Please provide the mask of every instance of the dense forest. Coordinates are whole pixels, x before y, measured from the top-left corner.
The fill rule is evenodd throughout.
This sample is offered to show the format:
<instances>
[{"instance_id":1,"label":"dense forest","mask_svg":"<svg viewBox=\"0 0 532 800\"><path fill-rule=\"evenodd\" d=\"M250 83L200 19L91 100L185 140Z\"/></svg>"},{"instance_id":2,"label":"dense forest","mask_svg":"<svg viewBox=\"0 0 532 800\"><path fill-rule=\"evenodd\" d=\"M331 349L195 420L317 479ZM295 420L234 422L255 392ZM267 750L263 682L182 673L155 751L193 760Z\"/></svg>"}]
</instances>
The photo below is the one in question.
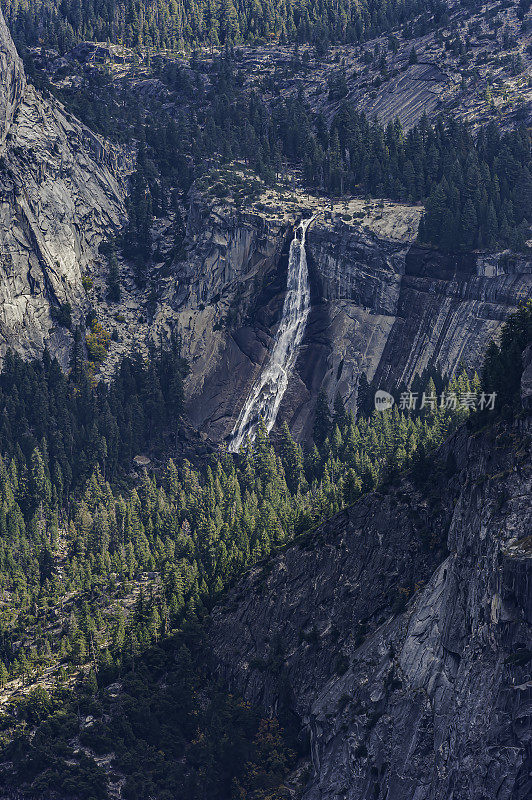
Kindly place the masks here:
<instances>
[{"instance_id":1,"label":"dense forest","mask_svg":"<svg viewBox=\"0 0 532 800\"><path fill-rule=\"evenodd\" d=\"M124 361L110 389L89 388L83 396L76 383L63 378L56 362L27 364L10 355L0 377L4 407L2 434L0 541L0 585L11 601L2 620L0 655L9 674L23 678L58 659L77 666L109 646L111 657L121 659L125 650L130 655L204 611L204 607L247 566L269 554L272 549L335 512L415 460L417 454L431 450L471 412L459 399L480 388L477 377L471 383L465 371L446 387L459 398L454 408L431 404L418 411L398 410L357 419L337 401L332 415L322 395L318 404L313 447L304 454L285 426L276 452L264 429L236 458L223 452L203 472L185 460L178 469L172 460L156 473L147 474L128 491L113 492L130 471L137 448L158 447L162 427L150 429L141 421L159 417L151 412L158 395L146 380L149 370ZM132 590L132 581L144 574L158 575L150 598L140 596L142 624L134 630L119 616L103 614L111 598L125 598ZM36 640L30 655L17 656L17 641L34 625ZM417 381L429 397L436 397L444 385L436 373ZM159 415L168 422L164 432L170 433L176 415ZM50 605L56 606L55 624L50 625ZM166 410L162 392L157 409ZM140 390L134 383L140 379L145 381ZM57 618L57 603L63 608Z\"/></svg>"},{"instance_id":2,"label":"dense forest","mask_svg":"<svg viewBox=\"0 0 532 800\"><path fill-rule=\"evenodd\" d=\"M309 191L339 197L349 194L389 198L396 201L426 204L418 238L424 243L447 249L524 248L528 239L532 204L531 132L523 128L501 133L494 121L473 134L467 126L451 119L429 122L426 117L406 133L397 121L384 126L363 116L348 100L345 68L340 61L329 80L329 98L335 101L335 112L330 119L314 111L303 90L289 98L280 98L276 75L265 75L260 86L251 88L245 83L240 50L227 42L221 52L209 58L193 50L189 62L154 55L149 66L150 73L162 82L173 101L168 105L141 100L126 83L115 84L103 70L89 71L74 89L53 90L90 126L138 150L137 167L131 181L128 207L129 221L121 243L125 255L135 263L139 283L145 282L152 253L150 231L153 218L176 212L175 254L179 254L184 231L178 200L184 201L192 184L214 168L240 161L270 186L288 172L296 173ZM20 4L11 3L10 17L12 30L31 31ZM305 66L296 49L286 71L294 77L304 74ZM89 18L100 4L103 17L114 18L114 4L86 3ZM26 58L28 73L43 86L48 82L44 73L35 73L30 57ZM385 58L390 44L382 44L378 56L367 50L368 59ZM157 20L164 15L164 3L150 4ZM71 6L85 5L78 0L58 6L62 13ZM31 4L26 13L39 15L39 4ZM94 27L85 34L97 39ZM224 197L223 184L216 189ZM362 6L351 4L353 13Z\"/></svg>"},{"instance_id":3,"label":"dense forest","mask_svg":"<svg viewBox=\"0 0 532 800\"><path fill-rule=\"evenodd\" d=\"M42 42L65 53L80 39L117 42L133 48L148 47L175 51L186 46L206 45L215 47L226 44L270 42L311 42L322 52L329 42L355 43L369 38L422 14L421 30L425 30L433 15L438 22L446 17L446 4L440 0L363 0L355 4L346 0L299 0L295 2L264 0L234 2L230 0L198 0L186 3L175 0L2 0L2 6L11 25L17 44L35 45Z\"/></svg>"},{"instance_id":4,"label":"dense forest","mask_svg":"<svg viewBox=\"0 0 532 800\"><path fill-rule=\"evenodd\" d=\"M368 414L371 388L364 380L359 388L361 411L356 418L337 397L332 410L322 393L317 408L313 444L304 453L285 426L275 447L264 430L235 457L223 451L202 470L169 461L119 489L129 470L124 458L109 464L107 440L115 426L100 428L100 447L67 448L60 459L52 437L66 414L73 431L97 429L102 415L122 425L118 407L109 398L118 397L129 373L146 376L148 364L123 364L101 405L99 388L85 388L87 406L80 405L77 371L64 379L49 357L29 365L10 355L0 377L4 409L0 471L0 658L0 684L21 687L38 679L51 681L55 690L38 687L7 704L0 720L4 756L14 763L13 781L34 794L53 785L65 794L75 785L80 797L106 798L110 780L83 750L72 751L72 737L98 754L113 753L115 769L128 776L125 796L134 800L155 791L192 797L263 798L281 782L291 762L289 723L261 719L243 703L220 692L202 669L200 656L201 622L222 590L252 565L383 482L395 482L406 467L421 484L434 475L431 451L462 422L478 416L478 426L518 407L522 348L532 340L532 305L530 301L505 323L499 344L493 344L487 353L481 383L499 398L494 411L475 412L468 398L480 396L481 380L464 372L446 382L433 368L411 387L423 400L415 409L401 402L402 386L394 410ZM154 397L146 387L133 394L137 412L145 419ZM179 354L171 348L153 357L157 365L168 359L182 372ZM161 432L143 429L134 444L156 445ZM168 432L173 434L174 416L168 415ZM119 678L120 690L105 687ZM423 547L434 547L429 531ZM441 403L441 393L455 401ZM37 725L37 736L26 736Z\"/></svg>"},{"instance_id":5,"label":"dense forest","mask_svg":"<svg viewBox=\"0 0 532 800\"><path fill-rule=\"evenodd\" d=\"M407 481L426 490L456 473L455 460L434 455L439 445L464 423L473 430L518 413L523 349L532 342L532 300L505 322L499 341L489 345L480 376L461 365L455 375L443 375L433 363L408 386L393 387L394 407L382 412L374 410L375 385L359 377L356 411L346 409L339 394L331 404L323 390L318 396L312 439L300 446L286 424L270 437L264 427L233 456L223 444L199 463L192 444L185 459L184 381L189 371L176 336L124 357L109 382L94 380L95 366L105 359L110 338L93 311L74 331L69 304L54 309L55 321L73 331L73 345L67 374L47 352L31 363L8 351L0 370L0 786L22 798L108 800L119 792L127 800L212 800L277 800L291 796L283 781L306 748L292 716L269 718L216 683L203 655L203 627L220 595L254 565L267 575L269 556L299 540L309 546L321 523L374 490ZM396 121L385 126L362 115L349 100L345 67L339 58L324 90L331 114L316 113L302 87L282 96L276 72L246 84L241 45L269 43L290 44L284 78L304 76L305 64L298 45L319 64L334 43L363 45L370 37L401 27L405 40L447 20L443 0L298 0L294 3L261 0L0 0L31 79L45 92L52 91L90 126L129 148L133 163L123 231L100 246L109 263L108 301L121 300L119 254L133 265L138 285L147 285L153 263L167 276L185 252L186 209L192 189L247 209L265 186L280 186L287 176L323 199L354 195L425 204L418 241L443 249L526 248L532 216L531 130L500 131L494 123L473 132L458 121L423 118L408 132ZM114 82L109 68L80 71L73 85L53 86L44 68L47 46L63 54L84 39L118 43L134 49L135 71L159 80L165 102L135 93L134 82ZM155 254L154 222L165 217L172 222L173 246ZM367 51L367 62L385 57L394 37ZM419 544L427 552L441 546L427 526ZM398 592L394 613L404 607L404 596Z\"/></svg>"},{"instance_id":6,"label":"dense forest","mask_svg":"<svg viewBox=\"0 0 532 800\"><path fill-rule=\"evenodd\" d=\"M529 133L524 129L501 135L494 124L481 128L475 138L465 125L451 121L446 125L441 120L432 126L425 117L405 135L398 123L390 124L385 128L378 124L373 124L347 104L335 117L328 135L327 148L321 147L317 138L311 138L302 152L305 175L315 187L323 180L328 190L341 196L345 191L354 192L362 190L371 196L384 197L411 202L424 202L426 210L418 233L421 241L450 249L457 248L472 249L510 246L521 248L528 237L532 196L531 145Z\"/></svg>"}]
</instances>

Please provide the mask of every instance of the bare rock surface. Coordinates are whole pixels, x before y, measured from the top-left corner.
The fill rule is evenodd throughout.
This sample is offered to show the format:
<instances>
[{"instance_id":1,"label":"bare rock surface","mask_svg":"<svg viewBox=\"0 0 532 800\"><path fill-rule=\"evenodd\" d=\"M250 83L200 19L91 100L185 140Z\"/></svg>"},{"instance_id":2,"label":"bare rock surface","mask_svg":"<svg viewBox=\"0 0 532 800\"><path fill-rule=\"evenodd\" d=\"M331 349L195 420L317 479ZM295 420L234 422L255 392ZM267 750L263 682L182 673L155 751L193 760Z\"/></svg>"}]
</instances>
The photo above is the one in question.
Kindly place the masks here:
<instances>
[{"instance_id":1,"label":"bare rock surface","mask_svg":"<svg viewBox=\"0 0 532 800\"><path fill-rule=\"evenodd\" d=\"M286 255L294 221L302 214L317 215L307 234L307 254L312 287L312 308L296 367L279 412L278 423L286 420L298 439L305 438L311 429L314 402L322 384L332 402L339 391L348 406L356 408L357 388L362 373L381 382L383 388L394 388L402 382L407 383L432 362L449 374L462 362L479 369L485 348L505 319L532 290L532 264L528 258L507 253L446 254L420 247L415 242L423 207L351 198L332 204L303 193L283 198L269 192L244 212L227 203L213 203L199 193L190 204L185 256L173 265L172 274L166 281L151 329L158 335L177 325L191 369L185 388L192 422L217 441L229 434L253 382L266 362L281 311L286 285Z\"/></svg>"},{"instance_id":2,"label":"bare rock surface","mask_svg":"<svg viewBox=\"0 0 532 800\"><path fill-rule=\"evenodd\" d=\"M88 308L88 302L81 278L88 267L100 262L98 247L102 239L117 229L124 215L124 187L121 174L120 154L67 113L57 102L45 100L32 86L26 84L22 67L0 12L0 148L2 156L0 164L0 357L10 348L32 357L42 351L45 343L66 363L69 341L68 331L54 322L55 313L65 304L70 304L74 321L81 319Z\"/></svg>"},{"instance_id":3,"label":"bare rock surface","mask_svg":"<svg viewBox=\"0 0 532 800\"><path fill-rule=\"evenodd\" d=\"M25 77L22 65L0 10L0 141L0 151L7 135L25 88Z\"/></svg>"},{"instance_id":4,"label":"bare rock surface","mask_svg":"<svg viewBox=\"0 0 532 800\"><path fill-rule=\"evenodd\" d=\"M415 243L416 225L408 237L386 236L393 228L388 220L383 232L371 225L336 218L331 222L319 220L310 228L308 236L309 262L315 285L313 308L298 366L299 388L293 386L293 399L283 404L280 414L300 436L310 428L309 403L300 399L308 395L315 396L322 381L331 402L339 391L347 405L355 407L358 382L362 373L377 381L382 388L395 388L402 383L408 384L430 364L437 364L442 372L450 374L463 362L470 368L479 368L487 345L497 334L503 321L532 291L532 264L529 258L505 253L444 253L421 247ZM312 371L306 368L305 357L312 351ZM399 206L397 216L400 220L404 213Z\"/></svg>"}]
</instances>

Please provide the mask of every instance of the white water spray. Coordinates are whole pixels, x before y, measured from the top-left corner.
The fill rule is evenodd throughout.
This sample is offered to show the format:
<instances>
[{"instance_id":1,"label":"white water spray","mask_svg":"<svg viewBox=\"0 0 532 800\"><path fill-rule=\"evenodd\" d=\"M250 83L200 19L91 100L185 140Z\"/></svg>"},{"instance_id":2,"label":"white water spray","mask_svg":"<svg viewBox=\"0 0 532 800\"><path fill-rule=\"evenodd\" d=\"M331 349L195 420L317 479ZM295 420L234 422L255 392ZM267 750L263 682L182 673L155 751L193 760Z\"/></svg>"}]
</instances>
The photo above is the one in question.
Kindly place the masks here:
<instances>
[{"instance_id":1,"label":"white water spray","mask_svg":"<svg viewBox=\"0 0 532 800\"><path fill-rule=\"evenodd\" d=\"M306 231L313 218L300 222L290 246L288 266L287 288L280 325L276 334L271 354L259 378L252 388L231 435L229 446L229 452L238 452L246 436L253 439L261 418L269 432L272 429L296 359L299 347L302 341L310 308L310 289L305 247Z\"/></svg>"}]
</instances>

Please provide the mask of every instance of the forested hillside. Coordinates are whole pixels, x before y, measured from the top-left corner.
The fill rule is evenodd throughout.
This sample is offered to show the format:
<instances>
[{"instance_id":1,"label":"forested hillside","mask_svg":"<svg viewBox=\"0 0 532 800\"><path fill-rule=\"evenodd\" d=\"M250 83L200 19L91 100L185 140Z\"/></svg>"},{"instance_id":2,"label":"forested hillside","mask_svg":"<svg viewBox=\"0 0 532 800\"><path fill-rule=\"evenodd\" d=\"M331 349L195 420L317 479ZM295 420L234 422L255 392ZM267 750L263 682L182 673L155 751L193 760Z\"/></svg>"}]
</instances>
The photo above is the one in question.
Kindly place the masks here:
<instances>
[{"instance_id":1,"label":"forested hillside","mask_svg":"<svg viewBox=\"0 0 532 800\"><path fill-rule=\"evenodd\" d=\"M176 50L185 46L253 43L258 41L309 42L322 49L330 42L344 42L353 43L369 38L422 14L425 26L434 14L439 21L446 13L446 4L440 0L392 0L364 0L360 3L307 0L277 3L270 0L243 2L202 0L186 3L168 0L39 0L1 0L7 19L12 25L17 44L35 44L42 40L64 52L81 39L118 42L130 47L149 47Z\"/></svg>"},{"instance_id":2,"label":"forested hillside","mask_svg":"<svg viewBox=\"0 0 532 800\"><path fill-rule=\"evenodd\" d=\"M360 113L347 96L346 71L341 62L329 78L329 97L336 102L331 118L315 110L312 100L300 90L296 96L284 97L275 75L266 75L259 86L247 83L242 53L232 45L247 36L220 37L225 47L208 58L194 51L188 60L158 56L143 64L143 71L165 87L160 100L140 97L123 81L114 84L105 68L89 71L70 88L50 86L87 124L137 150L137 171L130 185L129 220L123 243L125 256L135 261L139 283L144 283L151 255L151 223L177 208L177 197L184 199L192 183L212 168L242 161L270 186L288 172L297 175L309 191L340 197L347 194L390 198L394 201L425 204L426 212L418 235L421 242L445 249L523 249L529 237L532 179L530 132L523 126L502 133L496 120L473 133L467 125L442 116L436 123L424 118L406 133L397 121L384 126ZM129 33L145 25L144 48L152 29L164 38L165 25L189 12L194 20L230 14L227 5L199 7L172 3L131 4L80 2L55 4L50 1L7 4L8 21L23 53L29 44L58 44L47 40L50 33L74 26L75 32L61 50L73 46L76 37L117 41L134 46L119 26ZM397 24L402 14L412 20L413 4L385 4L350 4L350 13L365 21L367 35ZM317 28L336 41L345 38L333 20L349 18L346 8L310 4L307 11ZM244 6L236 16L266 20L307 17L298 6ZM396 37L366 55L371 60L395 63ZM292 62L284 67L286 75L303 75L306 67L296 50ZM307 41L315 36L300 20L290 40ZM48 85L46 74L35 71L31 57L27 67L39 84ZM181 244L183 227L177 223L176 250ZM201 41L188 29L187 42ZM318 63L326 56L313 53Z\"/></svg>"},{"instance_id":3,"label":"forested hillside","mask_svg":"<svg viewBox=\"0 0 532 800\"><path fill-rule=\"evenodd\" d=\"M310 750L297 716L281 701L271 718L216 680L204 651L209 619L223 597L247 572L258 575L260 605L274 554L312 546L324 524L347 507L378 503L380 495L414 493L425 521L412 520L412 545L433 568L446 545L427 521L443 502L437 488L458 480L456 457L440 446L462 426L472 437L512 420L517 428L525 415L520 395L524 351L532 341L532 301L527 299L532 199L532 141L524 100L530 87L524 68L529 0L484 9L476 0L452 7L442 0L42 0L0 0L22 60L18 59L1 15L0 102L8 111L0 161L0 266L12 292L0 298L10 332L0 343L0 800L296 800L309 777L299 761ZM257 435L234 454L227 451L233 427L283 335L287 343L278 361L287 377L285 400L271 433L256 415ZM423 108L432 81L439 101L405 121L360 110L359 80L375 101L397 90ZM487 63L495 76L487 75L481 124L448 112L459 93L464 103ZM103 195L115 197L116 214L101 202L97 226L89 213L98 201L90 187L82 204L72 188L74 171L85 188L104 171ZM289 698L274 634L270 661L248 658L244 672L271 670ZM397 618L417 581L403 587L396 572L385 615ZM330 631L337 678L347 671L346 655ZM375 411L375 392L385 387L393 393L393 406ZM297 621L300 643L317 644L318 630ZM28 320L28 297L42 300L37 331ZM420 66L413 39L442 60ZM516 309L483 357L480 351L510 310ZM483 48L469 73L466 62L469 41ZM492 598L478 613L479 623L501 610ZM446 648L445 677L456 675L455 652ZM355 766L369 754L358 740L353 749ZM19 332L33 347L13 352ZM493 97L516 94L501 112ZM402 688L390 670L385 691ZM208 410L195 421L192 408L196 401ZM367 624L361 623L353 648L362 644ZM447 57L462 70L446 76ZM80 292L71 297L62 290L76 281ZM367 766L377 783L385 767ZM351 575L340 588L350 603ZM509 55L492 55L501 43ZM375 706L368 726L380 720Z\"/></svg>"},{"instance_id":4,"label":"forested hillside","mask_svg":"<svg viewBox=\"0 0 532 800\"><path fill-rule=\"evenodd\" d=\"M268 104L257 94L244 92L238 83L238 61L228 53L215 62L216 70L211 71L212 86L207 93L198 82L194 102L172 118L148 119L131 192L132 223L126 233L129 254L140 254L140 263L146 266L146 232L151 224L145 214L164 215L170 204L171 186L187 191L193 179L220 163L230 164L235 158L241 159L267 183L273 185L286 167L300 170L305 185L311 191L340 197L347 193L383 197L410 203L425 202L426 212L418 235L421 241L448 249L523 248L528 238L532 203L532 165L530 133L523 128L502 134L493 123L473 134L464 124L442 121L432 124L425 118L406 134L398 122L384 126L368 120L348 102L343 103L329 125L322 115L316 114L302 97ZM187 71L170 64L158 73L165 83L182 97L194 96L193 84ZM216 190L224 197L223 185Z\"/></svg>"},{"instance_id":5,"label":"forested hillside","mask_svg":"<svg viewBox=\"0 0 532 800\"><path fill-rule=\"evenodd\" d=\"M153 367L125 362L108 392L86 386L82 393L75 370L67 381L52 361L27 365L11 357L0 375L4 405L0 475L0 566L1 605L0 678L5 691L42 679L50 687L63 687L57 696L41 688L22 701L12 698L2 718L4 742L22 735L17 759L31 758L31 770L22 773L24 785L44 788L55 781L56 772L42 774L41 755L24 740L24 729L57 712L45 726L55 726L58 745L65 725L79 732L79 724L59 710L69 697L68 687L76 675L87 676L87 714L100 685L142 663L143 653L202 619L219 593L244 570L381 483L396 481L399 470L411 466L415 479L425 480L433 449L473 412L468 398L479 396L480 379L464 373L445 384L437 373L419 378L412 390L429 398L415 409L403 408L354 418L338 400L332 413L323 396L318 403L313 446L304 453L285 429L275 450L264 429L237 457L222 452L203 470L195 470L186 460L179 468L171 461L117 493L108 482L127 478L128 459L137 446L156 446L162 433L171 433L177 420L161 390L158 429L141 426L128 438L127 453L116 452L116 431L131 430L131 415L149 421L156 398L145 378L155 381L162 365L176 364L176 381L183 367L166 350L153 357ZM520 353L532 336L532 309L529 303L507 322L500 347L494 345L487 355L483 384L500 396L500 410L510 413L518 395L522 367ZM185 748L192 687L200 676L179 669L171 692L185 692L184 709L175 721ZM111 730L89 731L81 739L98 752L107 753L114 738ZM79 775L100 785L96 797L106 797L105 779L78 754ZM258 725L256 719L219 698L229 717L237 713L240 725ZM129 748L119 767L137 774ZM152 780L153 765L143 771L142 781ZM119 400L126 385L130 387L130 401ZM442 391L455 402L439 402ZM133 727L126 738L143 735ZM162 760L177 757L170 748ZM277 781L285 771L273 768ZM160 741L157 721L153 742ZM204 721L211 737L213 722ZM132 693L147 691L133 684ZM490 410L479 413L488 422ZM160 654L158 670L167 657Z\"/></svg>"}]
</instances>

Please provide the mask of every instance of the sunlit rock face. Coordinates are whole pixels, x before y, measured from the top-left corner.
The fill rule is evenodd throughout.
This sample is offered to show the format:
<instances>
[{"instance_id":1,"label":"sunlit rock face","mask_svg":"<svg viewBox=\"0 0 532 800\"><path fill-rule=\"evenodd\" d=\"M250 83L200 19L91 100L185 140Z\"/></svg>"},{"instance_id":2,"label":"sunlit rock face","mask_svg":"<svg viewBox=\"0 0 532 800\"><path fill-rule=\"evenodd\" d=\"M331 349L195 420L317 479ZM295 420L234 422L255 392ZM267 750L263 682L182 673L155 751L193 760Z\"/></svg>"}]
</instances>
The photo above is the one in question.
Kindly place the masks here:
<instances>
[{"instance_id":1,"label":"sunlit rock face","mask_svg":"<svg viewBox=\"0 0 532 800\"><path fill-rule=\"evenodd\" d=\"M66 364L71 338L67 330L54 322L54 312L67 302L71 305L74 322L82 317L88 305L81 277L87 265L98 259L98 246L101 240L119 225L124 213L124 189L120 176L120 162L115 152L98 137L69 115L57 102L44 99L25 79L23 69L4 21L0 16L0 358L10 347L29 357L38 354L46 344Z\"/></svg>"},{"instance_id":2,"label":"sunlit rock face","mask_svg":"<svg viewBox=\"0 0 532 800\"><path fill-rule=\"evenodd\" d=\"M364 219L347 224L337 216L321 215L308 227L306 249L311 288L311 307L300 348L279 408L275 430L286 420L297 439L304 440L311 434L315 401L322 386L332 403L338 391L348 407L356 408L358 383L363 372L386 389L408 382L432 363L448 374L464 362L471 370L480 368L484 351L506 318L532 292L532 264L526 256L504 253L444 253L419 246L415 241L422 207L374 201ZM292 237L292 223L275 221L261 212L210 206L196 196L189 211L186 257L176 264L172 282L160 310L160 322L174 319L181 333L184 353L192 366L186 385L189 412L194 423L215 441L229 437L253 387L272 352L286 294L289 243ZM361 209L368 203L352 201Z\"/></svg>"},{"instance_id":3,"label":"sunlit rock face","mask_svg":"<svg viewBox=\"0 0 532 800\"><path fill-rule=\"evenodd\" d=\"M25 90L25 78L23 68L0 9L0 149L5 141L17 109Z\"/></svg>"},{"instance_id":4,"label":"sunlit rock face","mask_svg":"<svg viewBox=\"0 0 532 800\"><path fill-rule=\"evenodd\" d=\"M340 220L319 220L309 228L307 250L312 287L312 306L298 362L278 415L278 423L286 420L296 436L303 440L311 434L315 399L320 388L324 388L331 404L338 392L348 407L356 408L358 383L363 372L380 387L388 390L410 382L428 366L435 365L444 373L449 374L465 363L469 369L480 369L484 352L506 318L532 291L532 262L526 256L506 253L447 253L419 246L416 238L420 209L385 203L361 224L346 224Z\"/></svg>"}]
</instances>

